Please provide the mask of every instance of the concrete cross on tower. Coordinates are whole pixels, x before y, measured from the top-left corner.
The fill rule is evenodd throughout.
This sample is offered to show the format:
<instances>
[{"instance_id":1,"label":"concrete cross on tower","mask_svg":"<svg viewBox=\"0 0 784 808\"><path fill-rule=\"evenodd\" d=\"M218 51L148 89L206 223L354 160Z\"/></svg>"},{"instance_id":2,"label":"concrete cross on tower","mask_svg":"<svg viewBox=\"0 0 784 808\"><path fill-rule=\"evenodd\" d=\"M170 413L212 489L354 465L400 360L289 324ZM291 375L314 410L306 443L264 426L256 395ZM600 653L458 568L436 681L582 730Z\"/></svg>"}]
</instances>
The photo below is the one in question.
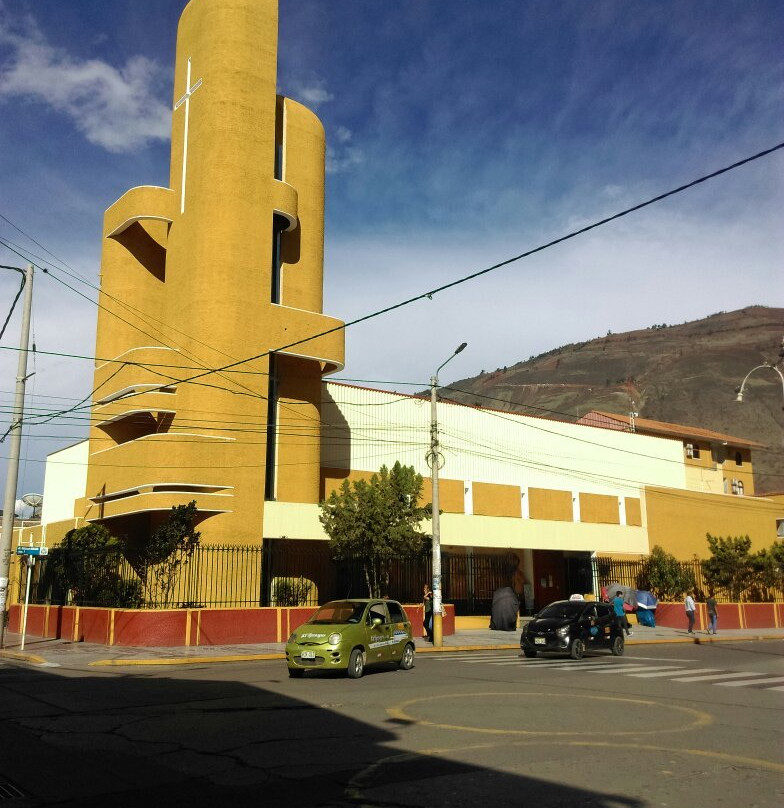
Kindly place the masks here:
<instances>
[{"instance_id":1,"label":"concrete cross on tower","mask_svg":"<svg viewBox=\"0 0 784 808\"><path fill-rule=\"evenodd\" d=\"M191 58L189 57L187 63L186 86L186 90L184 94L174 105L174 112L184 104L185 108L185 114L183 147L181 193L181 213L184 213L185 203L188 141L189 113L190 96L202 85L202 78L200 78L191 86Z\"/></svg>"}]
</instances>

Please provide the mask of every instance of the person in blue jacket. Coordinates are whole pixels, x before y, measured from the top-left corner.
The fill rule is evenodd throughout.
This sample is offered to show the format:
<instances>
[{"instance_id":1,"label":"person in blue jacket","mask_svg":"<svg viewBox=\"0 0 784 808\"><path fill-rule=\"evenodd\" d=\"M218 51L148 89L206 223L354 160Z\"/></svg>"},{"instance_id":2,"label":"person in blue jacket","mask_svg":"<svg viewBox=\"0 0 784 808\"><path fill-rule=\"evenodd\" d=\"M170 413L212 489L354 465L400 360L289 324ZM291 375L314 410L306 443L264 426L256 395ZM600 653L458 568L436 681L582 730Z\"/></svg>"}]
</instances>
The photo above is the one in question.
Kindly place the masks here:
<instances>
[{"instance_id":1,"label":"person in blue jacket","mask_svg":"<svg viewBox=\"0 0 784 808\"><path fill-rule=\"evenodd\" d=\"M620 631L625 631L627 636L632 636L633 632L630 630L628 621L625 614L622 590L618 590L612 601L616 622L616 623Z\"/></svg>"}]
</instances>

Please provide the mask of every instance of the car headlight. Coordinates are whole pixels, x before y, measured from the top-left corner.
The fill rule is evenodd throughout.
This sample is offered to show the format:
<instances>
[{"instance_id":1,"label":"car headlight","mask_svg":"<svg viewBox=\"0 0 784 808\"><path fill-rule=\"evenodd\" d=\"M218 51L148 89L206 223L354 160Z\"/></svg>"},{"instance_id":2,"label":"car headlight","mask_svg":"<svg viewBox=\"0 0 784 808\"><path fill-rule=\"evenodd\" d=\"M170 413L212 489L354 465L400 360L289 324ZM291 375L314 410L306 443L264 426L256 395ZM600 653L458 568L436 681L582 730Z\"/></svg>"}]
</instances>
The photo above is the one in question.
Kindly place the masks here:
<instances>
[{"instance_id":1,"label":"car headlight","mask_svg":"<svg viewBox=\"0 0 784 808\"><path fill-rule=\"evenodd\" d=\"M287 643L292 643L296 642L297 638L296 636L296 632L292 632L288 639Z\"/></svg>"},{"instance_id":2,"label":"car headlight","mask_svg":"<svg viewBox=\"0 0 784 808\"><path fill-rule=\"evenodd\" d=\"M328 637L328 641L330 645L335 645L339 643L341 639L341 633L333 633Z\"/></svg>"},{"instance_id":3,"label":"car headlight","mask_svg":"<svg viewBox=\"0 0 784 808\"><path fill-rule=\"evenodd\" d=\"M556 634L561 637L565 637L569 635L570 627L568 626L564 626L556 629Z\"/></svg>"}]
</instances>

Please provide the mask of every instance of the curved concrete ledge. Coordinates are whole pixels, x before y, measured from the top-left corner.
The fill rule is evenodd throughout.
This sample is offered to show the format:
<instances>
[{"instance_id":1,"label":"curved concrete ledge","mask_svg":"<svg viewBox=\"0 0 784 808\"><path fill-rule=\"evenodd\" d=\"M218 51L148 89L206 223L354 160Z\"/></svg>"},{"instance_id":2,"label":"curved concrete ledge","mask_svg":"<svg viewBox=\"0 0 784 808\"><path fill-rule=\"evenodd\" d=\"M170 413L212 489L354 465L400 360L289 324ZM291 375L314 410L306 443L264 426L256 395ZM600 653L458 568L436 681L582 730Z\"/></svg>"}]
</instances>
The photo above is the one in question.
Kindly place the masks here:
<instances>
[{"instance_id":1,"label":"curved concrete ledge","mask_svg":"<svg viewBox=\"0 0 784 808\"><path fill-rule=\"evenodd\" d=\"M172 223L176 209L176 195L172 189L155 186L138 186L128 191L106 210L104 217L104 237L109 238L117 237L135 223L144 220L154 220Z\"/></svg>"},{"instance_id":2,"label":"curved concrete ledge","mask_svg":"<svg viewBox=\"0 0 784 808\"><path fill-rule=\"evenodd\" d=\"M285 231L293 230L297 226L298 220L298 194L296 189L285 182L278 180L274 180L272 191L272 202L273 212L284 218L288 223Z\"/></svg>"}]
</instances>

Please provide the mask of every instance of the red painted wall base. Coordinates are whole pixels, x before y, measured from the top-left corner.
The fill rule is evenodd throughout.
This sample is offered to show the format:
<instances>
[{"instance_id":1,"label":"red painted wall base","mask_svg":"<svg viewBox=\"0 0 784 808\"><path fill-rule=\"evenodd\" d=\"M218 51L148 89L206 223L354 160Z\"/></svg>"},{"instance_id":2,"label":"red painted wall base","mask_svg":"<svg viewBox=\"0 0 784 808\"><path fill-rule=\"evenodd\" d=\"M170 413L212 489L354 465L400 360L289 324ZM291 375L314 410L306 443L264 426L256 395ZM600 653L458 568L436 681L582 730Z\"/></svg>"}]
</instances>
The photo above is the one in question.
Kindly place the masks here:
<instances>
[{"instance_id":1,"label":"red painted wall base","mask_svg":"<svg viewBox=\"0 0 784 808\"><path fill-rule=\"evenodd\" d=\"M315 610L311 607L139 610L34 605L28 607L26 635L119 646L142 647L204 646L285 642L292 631L306 621ZM422 606L415 605L405 607L416 637L421 634ZM17 633L21 632L22 606L14 603L9 610L9 630ZM443 635L452 635L455 630L454 606L444 604Z\"/></svg>"}]
</instances>

